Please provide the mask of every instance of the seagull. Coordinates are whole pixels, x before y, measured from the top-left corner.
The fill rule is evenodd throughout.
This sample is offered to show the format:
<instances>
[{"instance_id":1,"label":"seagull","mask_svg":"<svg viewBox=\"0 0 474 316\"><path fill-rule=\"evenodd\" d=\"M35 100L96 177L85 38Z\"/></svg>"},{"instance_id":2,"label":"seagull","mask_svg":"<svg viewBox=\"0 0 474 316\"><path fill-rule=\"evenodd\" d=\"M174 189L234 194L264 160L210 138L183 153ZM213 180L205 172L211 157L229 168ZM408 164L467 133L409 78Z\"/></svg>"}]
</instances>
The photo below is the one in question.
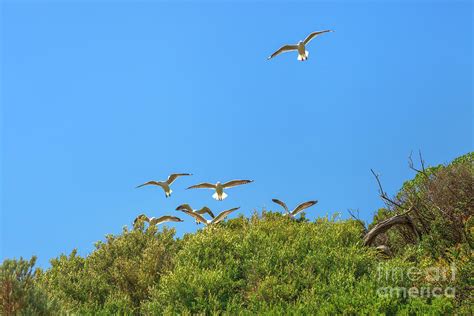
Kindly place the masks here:
<instances>
[{"instance_id":1,"label":"seagull","mask_svg":"<svg viewBox=\"0 0 474 316\"><path fill-rule=\"evenodd\" d=\"M228 195L224 192L224 189L233 187L253 182L253 180L233 180L222 184L219 182L215 183L217 184L206 183L202 183L188 187L187 189L203 188L216 190L215 191L215 192L212 196L215 200L221 201L225 199Z\"/></svg>"},{"instance_id":2,"label":"seagull","mask_svg":"<svg viewBox=\"0 0 474 316\"><path fill-rule=\"evenodd\" d=\"M137 221L141 220L145 222L148 222L150 226L156 225L167 222L183 222L183 220L177 217L173 216L162 216L158 218L154 217L148 218L145 214L141 214L135 218L134 223L135 225Z\"/></svg>"},{"instance_id":3,"label":"seagull","mask_svg":"<svg viewBox=\"0 0 474 316\"><path fill-rule=\"evenodd\" d=\"M177 207L176 210L180 211L187 210L185 211L196 213L201 215L206 214L206 213L210 215L210 217L214 219L215 217L215 216L211 210L207 207L205 206L203 207L199 210L193 210L189 204L182 204ZM196 224L200 224L201 223L197 220L196 219Z\"/></svg>"},{"instance_id":4,"label":"seagull","mask_svg":"<svg viewBox=\"0 0 474 316\"><path fill-rule=\"evenodd\" d=\"M169 186L179 177L184 176L190 176L193 174L185 173L180 173L178 174L171 174L166 181L149 181L136 187L137 188L139 188L148 185L153 185L160 186L165 191L165 195L167 198L171 195L172 191Z\"/></svg>"},{"instance_id":5,"label":"seagull","mask_svg":"<svg viewBox=\"0 0 474 316\"><path fill-rule=\"evenodd\" d=\"M322 30L324 31L320 31L314 32L308 35L303 41L299 41L297 44L291 45L285 45L280 48L276 51L270 56L267 58L270 59L282 53L292 51L298 51L298 58L296 58L300 61L304 61L308 59L309 53L306 49L305 46L314 38L321 34L329 32L335 32L332 30Z\"/></svg>"},{"instance_id":6,"label":"seagull","mask_svg":"<svg viewBox=\"0 0 474 316\"><path fill-rule=\"evenodd\" d=\"M211 220L207 220L201 215L194 211L190 212L190 211L184 208L179 210L181 211L188 215L192 216L195 220L205 224L206 225L213 225L218 223L225 219L229 214L240 208L241 207L237 207L222 212L215 217Z\"/></svg>"},{"instance_id":7,"label":"seagull","mask_svg":"<svg viewBox=\"0 0 474 316\"><path fill-rule=\"evenodd\" d=\"M277 199L272 199L273 202L281 206L285 209L286 213L285 216L290 216L291 218L295 218L295 216L305 209L306 209L314 205L319 202L317 200L311 201L306 202L302 203L295 208L292 212L290 212L286 204L283 202Z\"/></svg>"}]
</instances>

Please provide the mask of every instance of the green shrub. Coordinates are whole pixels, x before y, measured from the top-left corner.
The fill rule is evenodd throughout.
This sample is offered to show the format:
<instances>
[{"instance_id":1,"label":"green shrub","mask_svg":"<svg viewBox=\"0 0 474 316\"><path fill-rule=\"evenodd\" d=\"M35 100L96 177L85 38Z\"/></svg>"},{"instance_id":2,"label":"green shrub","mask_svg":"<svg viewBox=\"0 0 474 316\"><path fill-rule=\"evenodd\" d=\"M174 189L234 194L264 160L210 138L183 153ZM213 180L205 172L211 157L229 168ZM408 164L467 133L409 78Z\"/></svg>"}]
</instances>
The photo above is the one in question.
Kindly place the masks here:
<instances>
[{"instance_id":1,"label":"green shrub","mask_svg":"<svg viewBox=\"0 0 474 316\"><path fill-rule=\"evenodd\" d=\"M162 274L172 269L174 257L179 243L174 239L174 230L164 229L160 231L154 226L145 229L141 221L132 231L124 229L122 234L117 236L108 235L105 242L97 242L95 251L85 258L79 257L75 250L68 256L63 255L56 259L51 260L51 268L46 271L41 279L43 286L47 289L49 294L61 302L61 305L66 312L79 311L83 313L95 312L99 310L112 313L123 313L127 314L138 311L141 302L148 298L150 288L159 281Z\"/></svg>"},{"instance_id":2,"label":"green shrub","mask_svg":"<svg viewBox=\"0 0 474 316\"><path fill-rule=\"evenodd\" d=\"M33 257L28 261L21 258L18 260L5 260L0 266L0 314L5 315L50 315L59 310L54 301L48 300L46 293L36 282L36 276L33 272L33 268L37 257Z\"/></svg>"}]
</instances>

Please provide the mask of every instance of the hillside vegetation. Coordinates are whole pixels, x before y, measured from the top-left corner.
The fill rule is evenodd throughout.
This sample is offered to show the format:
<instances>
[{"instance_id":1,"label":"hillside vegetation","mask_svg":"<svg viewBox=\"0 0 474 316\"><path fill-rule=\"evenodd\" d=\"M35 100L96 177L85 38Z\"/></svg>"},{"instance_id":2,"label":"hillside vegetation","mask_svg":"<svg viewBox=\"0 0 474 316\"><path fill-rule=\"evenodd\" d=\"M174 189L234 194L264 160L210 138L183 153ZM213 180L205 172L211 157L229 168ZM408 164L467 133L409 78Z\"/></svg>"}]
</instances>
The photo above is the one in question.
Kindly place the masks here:
<instances>
[{"instance_id":1,"label":"hillside vegetation","mask_svg":"<svg viewBox=\"0 0 474 316\"><path fill-rule=\"evenodd\" d=\"M337 215L309 221L304 216L296 221L277 213L264 211L249 218L241 217L177 238L174 230L163 227L147 227L139 220L132 230L124 229L120 235L108 235L104 241L97 242L95 250L85 258L74 252L51 260L51 268L33 270L35 260L4 260L0 270L1 311L3 315L24 314L142 314L147 315L178 314L349 314L399 314L404 315L427 314L473 314L474 265L473 261L474 221L473 167L474 152L455 159L451 164L425 168L423 164L418 168L411 164L416 176L404 184L398 193L391 197L380 188L382 197L387 203L386 207L377 211L373 222L367 225L355 217L343 220ZM389 223L394 216L403 217L406 224L380 229L380 223ZM363 237L374 233L370 243Z\"/></svg>"}]
</instances>

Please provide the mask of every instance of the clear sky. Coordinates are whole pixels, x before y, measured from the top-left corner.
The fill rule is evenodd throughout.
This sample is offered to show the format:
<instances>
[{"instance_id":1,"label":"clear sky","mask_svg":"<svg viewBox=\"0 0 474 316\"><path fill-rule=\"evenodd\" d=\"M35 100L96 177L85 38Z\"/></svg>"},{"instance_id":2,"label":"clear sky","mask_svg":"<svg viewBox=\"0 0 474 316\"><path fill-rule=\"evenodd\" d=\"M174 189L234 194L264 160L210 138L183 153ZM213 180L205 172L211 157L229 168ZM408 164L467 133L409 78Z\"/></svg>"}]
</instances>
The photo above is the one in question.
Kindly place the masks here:
<instances>
[{"instance_id":1,"label":"clear sky","mask_svg":"<svg viewBox=\"0 0 474 316\"><path fill-rule=\"evenodd\" d=\"M409 153L421 149L428 164L444 163L473 149L472 110L473 35L471 2L438 1L346 2L234 2L220 3L107 1L74 3L13 1L5 0L2 7L1 68L2 143L1 258L39 256L39 266L47 266L49 259L77 248L82 256L93 250L93 243L109 233L119 233L124 225L130 225L137 214L144 212L150 216L179 215L173 208L186 201L196 208L206 205L217 211L240 205L245 216L263 208L274 208L271 198L278 197L291 206L309 199L319 199L319 204L306 212L310 218L340 212L347 217L347 209L359 209L362 218L368 221L382 204L370 168L380 171L385 188L391 195L413 174L406 165ZM284 54L267 62L266 57L283 44L298 42L310 32L330 28L337 32L322 35L309 44L309 61L297 62L295 54ZM204 181L224 181L236 178L255 179L254 183L229 190L225 202L214 201L209 190L184 190L187 186ZM150 179L163 180L172 172L191 172L195 176L176 180L171 198L167 199L159 188L134 188ZM186 222L173 225L180 235L197 230L194 221L183 216Z\"/></svg>"}]
</instances>

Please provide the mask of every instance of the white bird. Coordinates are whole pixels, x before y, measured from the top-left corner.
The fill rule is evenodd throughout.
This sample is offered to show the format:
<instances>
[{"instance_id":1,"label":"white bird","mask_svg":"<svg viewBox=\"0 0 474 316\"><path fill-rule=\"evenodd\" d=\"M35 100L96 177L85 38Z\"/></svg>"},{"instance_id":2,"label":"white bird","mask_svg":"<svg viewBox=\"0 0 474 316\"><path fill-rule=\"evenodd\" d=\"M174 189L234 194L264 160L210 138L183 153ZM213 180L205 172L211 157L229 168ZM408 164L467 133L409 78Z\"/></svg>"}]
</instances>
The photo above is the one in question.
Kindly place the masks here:
<instances>
[{"instance_id":1,"label":"white bird","mask_svg":"<svg viewBox=\"0 0 474 316\"><path fill-rule=\"evenodd\" d=\"M181 211L188 215L192 216L195 220L205 224L206 225L214 225L220 222L226 218L229 214L240 208L241 207L236 207L238 208L233 208L222 212L215 217L211 220L207 220L201 215L196 212L185 209L184 208L179 211Z\"/></svg>"},{"instance_id":2,"label":"white bird","mask_svg":"<svg viewBox=\"0 0 474 316\"><path fill-rule=\"evenodd\" d=\"M320 31L314 32L308 35L303 41L299 41L297 44L291 45L285 45L280 48L276 51L270 56L267 58L270 59L282 53L292 51L298 51L298 58L296 58L300 61L304 61L308 59L309 53L306 49L306 45L314 38L321 34L329 32L335 32L332 30L322 30L324 31Z\"/></svg>"},{"instance_id":3,"label":"white bird","mask_svg":"<svg viewBox=\"0 0 474 316\"><path fill-rule=\"evenodd\" d=\"M200 209L200 210L193 210L189 204L182 204L177 207L176 210L180 211L185 210L189 212L197 213L198 214L203 215L207 213L211 218L215 218L215 216L211 210L207 207L205 206ZM196 219L196 224L200 224L201 223L197 220Z\"/></svg>"},{"instance_id":4,"label":"white bird","mask_svg":"<svg viewBox=\"0 0 474 316\"><path fill-rule=\"evenodd\" d=\"M272 199L273 202L281 206L285 209L286 213L285 216L290 216L291 218L295 218L295 216L305 209L306 209L314 205L319 202L317 200L305 202L297 206L294 210L290 212L286 204L283 202L277 199Z\"/></svg>"},{"instance_id":5,"label":"white bird","mask_svg":"<svg viewBox=\"0 0 474 316\"><path fill-rule=\"evenodd\" d=\"M170 185L179 177L184 176L190 176L193 174L185 173L180 173L178 174L171 174L166 181L149 181L136 187L137 188L139 188L148 185L154 185L159 186L164 190L166 198L167 197L169 197L173 191L170 189Z\"/></svg>"},{"instance_id":6,"label":"white bird","mask_svg":"<svg viewBox=\"0 0 474 316\"><path fill-rule=\"evenodd\" d=\"M135 218L134 223L135 225L137 221L142 220L145 222L148 222L150 226L155 225L156 225L167 222L183 222L183 220L177 217L173 216L162 216L158 218L154 217L149 218L145 214L141 214Z\"/></svg>"},{"instance_id":7,"label":"white bird","mask_svg":"<svg viewBox=\"0 0 474 316\"><path fill-rule=\"evenodd\" d=\"M225 199L228 195L224 192L224 188L225 189L253 182L253 180L233 180L222 184L219 182L215 183L217 184L206 183L202 183L188 187L187 189L203 188L215 190L215 193L211 196L215 199L221 201Z\"/></svg>"}]
</instances>

